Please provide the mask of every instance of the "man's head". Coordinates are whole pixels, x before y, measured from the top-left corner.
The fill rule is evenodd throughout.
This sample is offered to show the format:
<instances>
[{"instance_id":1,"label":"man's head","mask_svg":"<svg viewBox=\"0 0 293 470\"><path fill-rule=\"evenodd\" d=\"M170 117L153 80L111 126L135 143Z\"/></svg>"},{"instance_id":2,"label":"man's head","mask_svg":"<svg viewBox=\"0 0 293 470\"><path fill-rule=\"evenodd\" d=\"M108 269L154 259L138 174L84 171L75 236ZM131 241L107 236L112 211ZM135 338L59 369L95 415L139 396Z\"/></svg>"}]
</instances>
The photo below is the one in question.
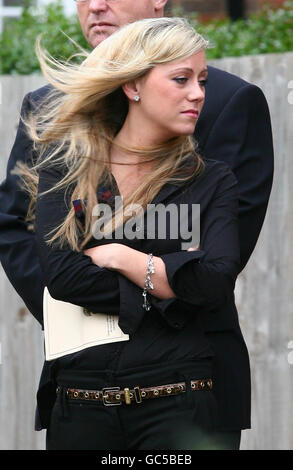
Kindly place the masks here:
<instances>
[{"instance_id":1,"label":"man's head","mask_svg":"<svg viewBox=\"0 0 293 470\"><path fill-rule=\"evenodd\" d=\"M88 42L92 47L96 47L100 43L118 29L128 23L131 23L140 19L147 18L159 17L163 16L164 8L168 0L76 0L78 15L82 30L85 37Z\"/></svg>"}]
</instances>

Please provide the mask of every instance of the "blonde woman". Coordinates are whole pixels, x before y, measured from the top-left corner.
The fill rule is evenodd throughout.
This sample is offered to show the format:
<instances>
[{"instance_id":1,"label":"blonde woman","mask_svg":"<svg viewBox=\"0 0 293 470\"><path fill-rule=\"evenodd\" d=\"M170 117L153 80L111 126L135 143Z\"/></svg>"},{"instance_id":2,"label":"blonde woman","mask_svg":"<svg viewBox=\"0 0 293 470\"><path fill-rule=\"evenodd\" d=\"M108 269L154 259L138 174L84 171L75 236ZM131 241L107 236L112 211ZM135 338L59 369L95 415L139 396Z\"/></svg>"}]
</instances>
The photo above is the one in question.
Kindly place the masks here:
<instances>
[{"instance_id":1,"label":"blonde woman","mask_svg":"<svg viewBox=\"0 0 293 470\"><path fill-rule=\"evenodd\" d=\"M227 165L213 160L202 160L191 137L204 102L207 73L205 50L208 44L183 18L159 18L142 20L124 27L101 43L79 66L58 63L38 49L43 72L53 86L49 97L25 121L39 157L33 168L20 167L32 200L28 217L35 226L39 255L46 285L53 298L81 306L93 313L119 314L119 326L130 340L87 348L77 353L65 355L52 363L52 378L56 393L47 434L47 449L177 449L214 447L213 434L218 427L216 394L218 379L213 377L213 350L201 327L201 317L207 312L235 308L233 292L239 266L237 210L238 201L237 182ZM200 246L195 245L193 235L199 227L193 212L195 205L200 205ZM171 216L148 219L149 208L170 210ZM112 217L103 219L98 209L106 204ZM133 208L140 208L139 217L133 219ZM186 234L192 238L188 249Z\"/></svg>"}]
</instances>

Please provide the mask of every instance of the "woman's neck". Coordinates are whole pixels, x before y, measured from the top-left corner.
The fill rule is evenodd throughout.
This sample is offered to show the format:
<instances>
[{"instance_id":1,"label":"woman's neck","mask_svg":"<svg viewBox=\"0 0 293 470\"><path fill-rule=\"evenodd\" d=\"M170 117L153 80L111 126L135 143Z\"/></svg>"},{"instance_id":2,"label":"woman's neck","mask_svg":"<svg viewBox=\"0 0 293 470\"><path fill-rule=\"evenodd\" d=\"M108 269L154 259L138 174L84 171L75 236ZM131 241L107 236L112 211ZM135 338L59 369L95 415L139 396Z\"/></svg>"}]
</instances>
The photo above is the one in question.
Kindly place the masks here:
<instances>
[{"instance_id":1,"label":"woman's neck","mask_svg":"<svg viewBox=\"0 0 293 470\"><path fill-rule=\"evenodd\" d=\"M149 172L153 168L155 161L145 161L144 162L145 158L150 158L142 155L131 154L117 146L113 145L110 152L110 162L111 172L115 174L123 172L129 173L130 170L132 174L140 175Z\"/></svg>"},{"instance_id":2,"label":"woman's neck","mask_svg":"<svg viewBox=\"0 0 293 470\"><path fill-rule=\"evenodd\" d=\"M130 110L124 123L121 129L116 136L114 140L114 144L116 143L124 147L137 148L152 148L163 144L171 138L171 135L163 135L154 125L154 123L144 119L142 120L140 114ZM128 153L128 157L133 161L139 161L140 157L141 156Z\"/></svg>"},{"instance_id":3,"label":"woman's neck","mask_svg":"<svg viewBox=\"0 0 293 470\"><path fill-rule=\"evenodd\" d=\"M147 167L154 163L145 161L146 160L150 160L152 156L136 153L133 151L127 150L128 148L133 149L138 149L152 147L156 144L149 139L145 139L144 136L133 130L126 122L121 129L114 139L110 154L110 159L111 163L116 164L130 165L142 167Z\"/></svg>"}]
</instances>

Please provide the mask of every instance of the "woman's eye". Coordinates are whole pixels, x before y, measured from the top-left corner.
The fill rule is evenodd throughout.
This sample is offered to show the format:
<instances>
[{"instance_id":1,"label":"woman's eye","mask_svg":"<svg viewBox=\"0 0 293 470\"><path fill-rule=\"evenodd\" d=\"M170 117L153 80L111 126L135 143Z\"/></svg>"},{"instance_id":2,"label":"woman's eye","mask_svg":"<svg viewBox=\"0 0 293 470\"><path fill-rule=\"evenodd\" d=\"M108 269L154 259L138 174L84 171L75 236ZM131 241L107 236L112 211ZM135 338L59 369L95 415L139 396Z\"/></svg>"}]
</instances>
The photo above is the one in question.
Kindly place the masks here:
<instances>
[{"instance_id":1,"label":"woman's eye","mask_svg":"<svg viewBox=\"0 0 293 470\"><path fill-rule=\"evenodd\" d=\"M185 81L189 80L185 77L177 77L173 79L175 81L180 84L183 84L187 82Z\"/></svg>"},{"instance_id":2,"label":"woman's eye","mask_svg":"<svg viewBox=\"0 0 293 470\"><path fill-rule=\"evenodd\" d=\"M208 80L206 78L205 80L201 80L200 79L199 84L201 87L205 87L207 83Z\"/></svg>"}]
</instances>

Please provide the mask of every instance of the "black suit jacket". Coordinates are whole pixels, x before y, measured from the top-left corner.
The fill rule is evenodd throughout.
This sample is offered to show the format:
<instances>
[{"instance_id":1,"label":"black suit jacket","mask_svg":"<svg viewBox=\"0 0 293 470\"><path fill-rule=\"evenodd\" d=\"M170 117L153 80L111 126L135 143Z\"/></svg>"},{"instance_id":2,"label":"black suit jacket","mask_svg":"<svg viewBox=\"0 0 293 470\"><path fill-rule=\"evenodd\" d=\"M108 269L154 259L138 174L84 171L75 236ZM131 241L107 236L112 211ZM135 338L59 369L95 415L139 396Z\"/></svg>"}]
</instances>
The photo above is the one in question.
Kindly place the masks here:
<instances>
[{"instance_id":1,"label":"black suit jacket","mask_svg":"<svg viewBox=\"0 0 293 470\"><path fill-rule=\"evenodd\" d=\"M246 264L256 244L264 219L272 184L273 172L273 151L270 118L267 103L260 89L232 75L209 66L209 78L206 91L206 101L196 129L196 135L201 152L205 158L225 161L235 173L239 187L239 211L240 271ZM8 163L7 177L0 187L0 256L3 267L9 279L34 316L42 324L42 298L44 283L36 248L35 235L28 231L24 220L27 210L28 200L18 188L18 178L10 173L17 159L25 161L31 156L32 148L31 143L25 133L21 122ZM219 393L219 400L222 411L221 421L223 429L238 429L250 426L250 386L249 367L246 348L239 327L236 308L228 312L224 310L216 315L209 313L203 317L204 327L212 343L216 356L216 367L215 374L219 379L228 373L231 381L231 387L224 386ZM49 365L45 364L38 394L38 404L41 415L36 428L46 427L50 413L49 400L54 401L54 384L48 380L49 372ZM48 87L44 87L24 97L21 113L28 113L48 91ZM238 355L238 363L232 359Z\"/></svg>"}]
</instances>

